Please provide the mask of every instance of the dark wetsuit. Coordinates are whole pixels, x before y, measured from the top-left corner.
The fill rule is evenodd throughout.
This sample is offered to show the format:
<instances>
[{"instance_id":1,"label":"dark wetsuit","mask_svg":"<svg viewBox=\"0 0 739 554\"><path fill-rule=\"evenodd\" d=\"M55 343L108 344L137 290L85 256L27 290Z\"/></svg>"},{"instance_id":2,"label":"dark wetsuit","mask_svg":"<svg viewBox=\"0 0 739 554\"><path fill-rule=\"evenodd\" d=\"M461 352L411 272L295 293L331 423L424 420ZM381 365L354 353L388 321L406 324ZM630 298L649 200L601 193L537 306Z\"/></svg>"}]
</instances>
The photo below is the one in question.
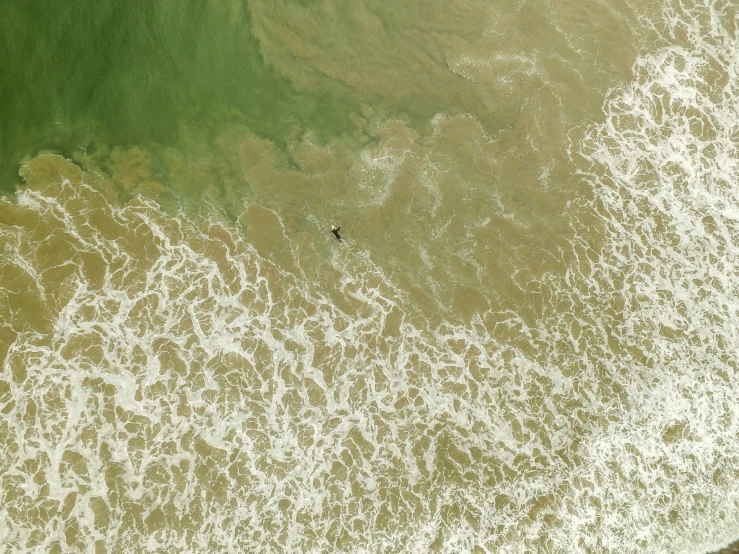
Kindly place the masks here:
<instances>
[{"instance_id":1,"label":"dark wetsuit","mask_svg":"<svg viewBox=\"0 0 739 554\"><path fill-rule=\"evenodd\" d=\"M337 227L332 227L332 232L335 236L337 240L341 243L342 241L342 239L339 233L340 227L341 226Z\"/></svg>"}]
</instances>

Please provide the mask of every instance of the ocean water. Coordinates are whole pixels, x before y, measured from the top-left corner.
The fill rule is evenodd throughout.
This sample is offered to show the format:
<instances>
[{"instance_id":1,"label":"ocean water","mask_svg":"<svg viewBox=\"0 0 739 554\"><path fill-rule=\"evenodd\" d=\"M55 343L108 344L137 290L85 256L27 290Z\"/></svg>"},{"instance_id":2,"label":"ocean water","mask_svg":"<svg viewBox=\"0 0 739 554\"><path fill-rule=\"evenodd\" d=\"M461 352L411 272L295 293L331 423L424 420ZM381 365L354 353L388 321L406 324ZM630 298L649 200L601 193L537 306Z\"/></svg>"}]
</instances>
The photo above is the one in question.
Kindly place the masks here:
<instances>
[{"instance_id":1,"label":"ocean water","mask_svg":"<svg viewBox=\"0 0 739 554\"><path fill-rule=\"evenodd\" d=\"M2 552L507 553L705 553L739 539L739 42L739 5L728 1L525 0L424 2L310 0L201 2L156 0L139 9L108 1L47 8L12 0L0 6L0 174L4 195L0 200L0 538ZM333 239L330 225L341 225L342 244Z\"/></svg>"}]
</instances>

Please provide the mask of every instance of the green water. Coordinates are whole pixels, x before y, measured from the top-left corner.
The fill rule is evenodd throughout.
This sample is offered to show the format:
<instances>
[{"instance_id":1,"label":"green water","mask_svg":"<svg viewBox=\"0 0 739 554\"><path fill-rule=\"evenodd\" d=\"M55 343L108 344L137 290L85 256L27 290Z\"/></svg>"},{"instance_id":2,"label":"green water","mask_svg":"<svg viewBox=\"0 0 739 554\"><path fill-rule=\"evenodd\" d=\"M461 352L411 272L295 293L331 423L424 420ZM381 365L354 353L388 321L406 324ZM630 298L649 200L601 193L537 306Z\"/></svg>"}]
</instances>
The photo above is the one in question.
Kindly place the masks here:
<instances>
[{"instance_id":1,"label":"green water","mask_svg":"<svg viewBox=\"0 0 739 554\"><path fill-rule=\"evenodd\" d=\"M127 3L90 1L68 3L4 2L0 7L0 72L3 76L0 86L0 181L5 189L17 185L20 161L46 148L71 156L78 150L92 151L103 146L137 144L179 145L194 133L203 141L213 129L228 122L245 124L256 133L283 147L289 138L309 127L323 142L353 130L352 117L359 113L359 105L346 87L337 86L319 92L297 92L290 81L265 62L254 34L247 4L225 2L216 7L197 0L147 2L133 9ZM419 123L429 118L438 107L412 103L397 102L386 110Z\"/></svg>"},{"instance_id":2,"label":"green water","mask_svg":"<svg viewBox=\"0 0 739 554\"><path fill-rule=\"evenodd\" d=\"M737 537L739 390L735 359L739 228L736 224L737 135L736 7L723 0L403 0L155 0L144 3L5 0L0 7L0 183L0 215L0 544L11 552L321 552L384 553L701 553ZM330 233L331 225L341 225L342 244Z\"/></svg>"}]
</instances>

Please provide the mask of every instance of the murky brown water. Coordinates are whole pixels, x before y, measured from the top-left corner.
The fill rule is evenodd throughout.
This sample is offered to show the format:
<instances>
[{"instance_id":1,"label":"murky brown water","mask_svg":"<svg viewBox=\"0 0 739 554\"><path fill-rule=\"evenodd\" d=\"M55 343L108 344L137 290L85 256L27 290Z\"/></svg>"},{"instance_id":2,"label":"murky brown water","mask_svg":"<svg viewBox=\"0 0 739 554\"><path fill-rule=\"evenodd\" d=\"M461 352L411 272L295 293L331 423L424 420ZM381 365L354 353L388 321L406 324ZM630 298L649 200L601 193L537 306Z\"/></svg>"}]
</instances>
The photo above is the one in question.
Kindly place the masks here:
<instances>
[{"instance_id":1,"label":"murky brown water","mask_svg":"<svg viewBox=\"0 0 739 554\"><path fill-rule=\"evenodd\" d=\"M260 130L258 93L219 107L218 118L182 116L174 139L114 140L77 121L64 156L41 152L20 168L24 185L0 203L0 542L11 552L657 552L701 553L737 537L737 366L737 205L738 151L737 8L726 2L404 2L306 2L228 3L191 16L202 38L228 20L228 36L254 40L269 71L252 67L252 89L282 83L281 105L263 113L274 134ZM176 56L212 65L216 46L195 41ZM208 94L207 79L193 69L192 95ZM156 5L177 30L178 20L162 1ZM342 244L330 234L331 224L341 225ZM154 108L139 123L157 119Z\"/></svg>"}]
</instances>

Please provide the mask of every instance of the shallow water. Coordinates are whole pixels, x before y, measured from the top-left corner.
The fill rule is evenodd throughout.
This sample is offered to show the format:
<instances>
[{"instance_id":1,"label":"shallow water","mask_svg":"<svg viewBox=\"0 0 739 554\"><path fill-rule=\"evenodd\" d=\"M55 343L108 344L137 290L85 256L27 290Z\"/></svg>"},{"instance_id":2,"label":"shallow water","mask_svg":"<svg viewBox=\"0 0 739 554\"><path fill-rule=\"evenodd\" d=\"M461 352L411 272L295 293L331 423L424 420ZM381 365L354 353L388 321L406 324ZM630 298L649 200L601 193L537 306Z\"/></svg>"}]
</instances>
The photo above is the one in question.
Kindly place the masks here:
<instances>
[{"instance_id":1,"label":"shallow water","mask_svg":"<svg viewBox=\"0 0 739 554\"><path fill-rule=\"evenodd\" d=\"M4 46L19 44L4 63L2 161L8 190L19 166L23 185L0 201L0 442L0 542L11 552L600 552L703 553L739 537L737 330L738 290L739 67L736 6L725 2L408 2L225 2L216 7L160 1L138 11L104 6L36 13L19 1L3 4ZM341 224L342 245L328 230Z\"/></svg>"}]
</instances>

